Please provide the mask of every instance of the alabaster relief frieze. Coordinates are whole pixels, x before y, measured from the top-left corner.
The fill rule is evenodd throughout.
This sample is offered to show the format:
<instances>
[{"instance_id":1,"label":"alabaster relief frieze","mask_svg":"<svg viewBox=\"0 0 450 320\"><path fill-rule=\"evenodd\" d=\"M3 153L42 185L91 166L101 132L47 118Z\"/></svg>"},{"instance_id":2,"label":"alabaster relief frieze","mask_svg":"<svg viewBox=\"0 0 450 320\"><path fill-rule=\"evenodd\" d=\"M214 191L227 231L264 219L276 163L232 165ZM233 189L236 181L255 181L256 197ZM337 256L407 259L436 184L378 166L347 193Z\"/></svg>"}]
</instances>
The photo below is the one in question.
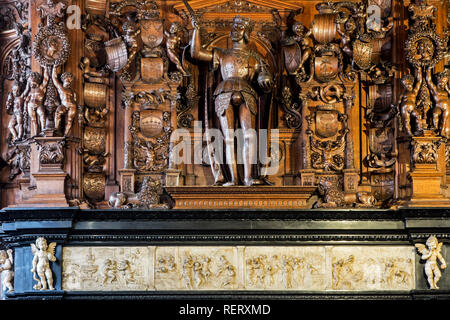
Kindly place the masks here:
<instances>
[{"instance_id":1,"label":"alabaster relief frieze","mask_svg":"<svg viewBox=\"0 0 450 320\"><path fill-rule=\"evenodd\" d=\"M88 291L93 290L111 291L120 290L146 290L153 287L153 253L154 249L145 247L121 247L117 248L111 247L98 247L90 248L70 247L63 249L63 279L62 286L64 290L84 290Z\"/></svg>"},{"instance_id":2,"label":"alabaster relief frieze","mask_svg":"<svg viewBox=\"0 0 450 320\"><path fill-rule=\"evenodd\" d=\"M297 290L320 291L357 291L410 290L415 288L414 248L407 246L311 246L284 247L238 246L200 247L196 246L163 246L159 247L63 247L63 290L82 291L165 290Z\"/></svg>"}]
</instances>

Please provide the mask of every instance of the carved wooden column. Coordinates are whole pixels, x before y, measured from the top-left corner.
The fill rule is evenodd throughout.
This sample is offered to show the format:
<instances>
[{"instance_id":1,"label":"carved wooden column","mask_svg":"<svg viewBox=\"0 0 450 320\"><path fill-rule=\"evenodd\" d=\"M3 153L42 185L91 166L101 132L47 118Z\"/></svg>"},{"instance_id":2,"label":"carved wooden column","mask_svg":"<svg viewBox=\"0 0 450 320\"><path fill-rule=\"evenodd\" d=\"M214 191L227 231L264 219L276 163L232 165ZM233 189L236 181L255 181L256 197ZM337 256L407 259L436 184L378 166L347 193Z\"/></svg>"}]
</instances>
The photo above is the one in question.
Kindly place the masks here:
<instances>
[{"instance_id":1,"label":"carved wooden column","mask_svg":"<svg viewBox=\"0 0 450 320\"><path fill-rule=\"evenodd\" d=\"M120 180L121 192L130 193L134 193L135 178L135 174L136 170L133 166L133 140L130 129L132 125L132 115L134 111L133 103L125 103L124 106L124 120L124 147L125 145L124 154L124 167L119 170Z\"/></svg>"},{"instance_id":2,"label":"carved wooden column","mask_svg":"<svg viewBox=\"0 0 450 320\"><path fill-rule=\"evenodd\" d=\"M301 186L312 186L316 184L315 179L315 175L314 171L311 166L311 162L310 141L312 132L310 128L311 119L307 112L308 104L308 99L305 95L301 95L300 98L302 102L302 130L301 137L303 137L302 146L302 168L300 171Z\"/></svg>"},{"instance_id":3,"label":"carved wooden column","mask_svg":"<svg viewBox=\"0 0 450 320\"><path fill-rule=\"evenodd\" d=\"M354 134L352 127L352 113L354 100L354 96L352 94L352 88L348 88L349 93L343 96L345 114L347 118L346 148L345 162L344 177L344 191L350 198L351 196L353 202L356 202L356 195L358 183L358 170L355 169L354 162L353 138Z\"/></svg>"}]
</instances>

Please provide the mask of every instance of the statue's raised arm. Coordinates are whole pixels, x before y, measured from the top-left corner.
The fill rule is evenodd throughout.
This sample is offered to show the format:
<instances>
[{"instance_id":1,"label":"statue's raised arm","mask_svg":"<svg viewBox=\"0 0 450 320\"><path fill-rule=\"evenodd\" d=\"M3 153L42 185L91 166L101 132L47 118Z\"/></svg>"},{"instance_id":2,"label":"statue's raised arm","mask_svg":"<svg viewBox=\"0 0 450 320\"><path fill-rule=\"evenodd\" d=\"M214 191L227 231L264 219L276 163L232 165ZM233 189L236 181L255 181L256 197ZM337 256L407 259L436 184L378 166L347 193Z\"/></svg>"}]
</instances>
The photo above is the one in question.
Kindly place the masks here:
<instances>
[{"instance_id":1,"label":"statue's raised arm","mask_svg":"<svg viewBox=\"0 0 450 320\"><path fill-rule=\"evenodd\" d=\"M213 53L211 51L205 50L202 46L200 34L200 29L198 25L198 23L194 17L191 21L192 21L193 28L194 28L190 45L191 45L191 54L192 58L203 61L212 61L213 57Z\"/></svg>"}]
</instances>

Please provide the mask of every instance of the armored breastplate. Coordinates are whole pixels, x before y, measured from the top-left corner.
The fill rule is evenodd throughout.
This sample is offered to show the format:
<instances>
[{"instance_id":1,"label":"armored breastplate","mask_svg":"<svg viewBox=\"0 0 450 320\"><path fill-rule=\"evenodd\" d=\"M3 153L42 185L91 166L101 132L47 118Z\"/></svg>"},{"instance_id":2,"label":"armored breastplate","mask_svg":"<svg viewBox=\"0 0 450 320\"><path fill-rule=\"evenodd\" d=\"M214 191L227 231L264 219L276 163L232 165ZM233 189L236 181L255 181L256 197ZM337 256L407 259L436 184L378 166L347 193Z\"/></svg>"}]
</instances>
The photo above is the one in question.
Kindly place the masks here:
<instances>
[{"instance_id":1,"label":"armored breastplate","mask_svg":"<svg viewBox=\"0 0 450 320\"><path fill-rule=\"evenodd\" d=\"M223 79L226 80L230 78L242 78L249 81L253 77L256 67L256 61L247 51L235 50L231 49L226 51L222 59L221 64L221 74Z\"/></svg>"}]
</instances>

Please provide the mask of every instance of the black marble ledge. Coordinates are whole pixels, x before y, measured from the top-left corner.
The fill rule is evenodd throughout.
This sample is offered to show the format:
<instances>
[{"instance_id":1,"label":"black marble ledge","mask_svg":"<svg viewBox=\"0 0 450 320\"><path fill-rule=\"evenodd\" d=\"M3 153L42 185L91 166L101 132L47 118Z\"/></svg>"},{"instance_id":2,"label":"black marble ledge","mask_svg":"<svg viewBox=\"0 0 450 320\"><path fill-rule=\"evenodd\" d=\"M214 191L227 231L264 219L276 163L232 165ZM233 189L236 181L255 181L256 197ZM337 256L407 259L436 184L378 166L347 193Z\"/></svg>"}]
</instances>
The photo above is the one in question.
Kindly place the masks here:
<instances>
[{"instance_id":1,"label":"black marble ledge","mask_svg":"<svg viewBox=\"0 0 450 320\"><path fill-rule=\"evenodd\" d=\"M39 236L66 245L112 244L110 245L177 244L195 243L200 244L262 244L329 243L338 242L361 243L370 242L400 244L418 242L422 242L431 235L435 235L445 243L450 243L450 208L430 208L390 210L368 209L302 210L169 210L165 209L143 210L82 210L77 207L69 208L7 208L0 211L0 238L11 246L27 245Z\"/></svg>"}]
</instances>

